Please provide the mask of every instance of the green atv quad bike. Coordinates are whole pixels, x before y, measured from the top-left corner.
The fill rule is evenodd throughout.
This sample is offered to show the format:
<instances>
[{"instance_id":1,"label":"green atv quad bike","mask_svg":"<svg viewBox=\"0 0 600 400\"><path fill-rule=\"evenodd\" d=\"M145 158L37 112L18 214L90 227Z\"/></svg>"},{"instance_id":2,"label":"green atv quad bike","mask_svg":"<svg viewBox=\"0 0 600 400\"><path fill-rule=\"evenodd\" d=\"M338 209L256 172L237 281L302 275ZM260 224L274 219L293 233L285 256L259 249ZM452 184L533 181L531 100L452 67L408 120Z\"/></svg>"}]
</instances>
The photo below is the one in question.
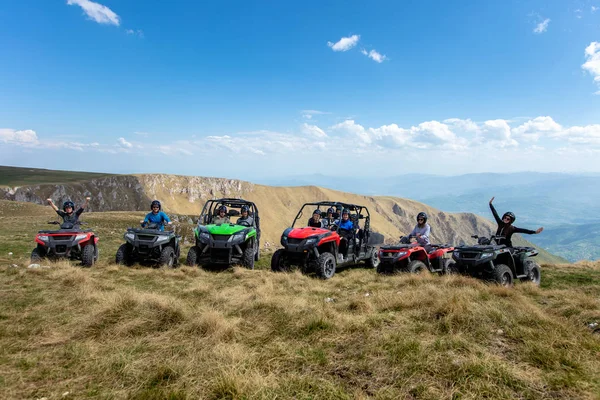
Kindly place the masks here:
<instances>
[{"instance_id":1,"label":"green atv quad bike","mask_svg":"<svg viewBox=\"0 0 600 400\"><path fill-rule=\"evenodd\" d=\"M254 203L243 199L227 198L208 200L200 215L197 226L194 231L195 237L195 244L188 252L186 264L190 266L201 265L225 265L240 264L249 269L254 269L254 262L259 260L260 236L260 219L258 209ZM239 217L233 222L231 217Z\"/></svg>"}]
</instances>

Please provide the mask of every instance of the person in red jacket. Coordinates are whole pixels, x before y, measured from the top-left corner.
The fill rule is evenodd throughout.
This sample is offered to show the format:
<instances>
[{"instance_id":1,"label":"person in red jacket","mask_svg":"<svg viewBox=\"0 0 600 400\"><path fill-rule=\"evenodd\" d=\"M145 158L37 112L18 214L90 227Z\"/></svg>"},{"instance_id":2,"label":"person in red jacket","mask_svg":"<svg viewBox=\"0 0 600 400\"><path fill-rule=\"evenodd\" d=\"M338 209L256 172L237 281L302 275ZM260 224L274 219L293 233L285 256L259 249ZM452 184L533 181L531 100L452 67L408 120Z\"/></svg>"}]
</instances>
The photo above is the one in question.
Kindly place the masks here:
<instances>
[{"instance_id":1,"label":"person in red jacket","mask_svg":"<svg viewBox=\"0 0 600 400\"><path fill-rule=\"evenodd\" d=\"M527 229L519 228L513 225L513 224L516 219L515 213L508 211L500 218L497 212L492 203L495 198L496 197L492 197L489 203L490 208L497 223L498 227L496 232L496 236L502 236L503 238L496 242L499 244L503 244L509 247L513 247L512 243L511 238L514 233L535 234L540 234L543 230L543 226L534 231Z\"/></svg>"}]
</instances>

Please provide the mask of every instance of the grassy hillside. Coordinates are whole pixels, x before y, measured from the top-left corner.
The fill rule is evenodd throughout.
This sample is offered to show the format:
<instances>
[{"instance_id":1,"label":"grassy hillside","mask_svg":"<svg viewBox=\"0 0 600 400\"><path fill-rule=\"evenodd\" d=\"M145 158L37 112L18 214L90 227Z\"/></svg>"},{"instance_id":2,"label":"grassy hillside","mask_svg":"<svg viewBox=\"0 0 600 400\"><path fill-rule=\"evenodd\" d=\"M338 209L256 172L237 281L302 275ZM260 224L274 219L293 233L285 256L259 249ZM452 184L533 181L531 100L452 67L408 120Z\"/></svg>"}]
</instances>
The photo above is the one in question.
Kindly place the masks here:
<instances>
[{"instance_id":1,"label":"grassy hillside","mask_svg":"<svg viewBox=\"0 0 600 400\"><path fill-rule=\"evenodd\" d=\"M567 259L571 261L583 259L594 260L600 259L600 223L586 223L578 225L564 225L554 228L550 228L544 231L544 235L539 235L532 239L535 244L548 250L556 254L557 253L563 254Z\"/></svg>"},{"instance_id":2,"label":"grassy hillside","mask_svg":"<svg viewBox=\"0 0 600 400\"><path fill-rule=\"evenodd\" d=\"M552 398L589 399L600 393L600 336L592 334L586 325L600 321L600 264L543 266L542 288L519 283L511 291L469 278L407 275L381 276L367 268L339 271L332 280L323 281L296 273L279 275L268 271L268 257L263 258L254 271L233 268L219 273L184 267L174 270L118 267L110 263L125 227L144 213L88 213L85 218L100 234L101 262L88 270L63 262L42 262L39 269L26 268L35 230L44 222L55 217L49 208L21 202L1 201L0 210L0 291L3 305L0 314L0 398L245 399L346 399L517 398L540 399ZM184 231L191 226L184 221L179 227Z\"/></svg>"},{"instance_id":3,"label":"grassy hillside","mask_svg":"<svg viewBox=\"0 0 600 400\"><path fill-rule=\"evenodd\" d=\"M71 183L106 176L110 176L110 174L52 170L31 168L27 168L4 166L0 166L0 186L7 186L11 187L29 185L60 183Z\"/></svg>"}]
</instances>

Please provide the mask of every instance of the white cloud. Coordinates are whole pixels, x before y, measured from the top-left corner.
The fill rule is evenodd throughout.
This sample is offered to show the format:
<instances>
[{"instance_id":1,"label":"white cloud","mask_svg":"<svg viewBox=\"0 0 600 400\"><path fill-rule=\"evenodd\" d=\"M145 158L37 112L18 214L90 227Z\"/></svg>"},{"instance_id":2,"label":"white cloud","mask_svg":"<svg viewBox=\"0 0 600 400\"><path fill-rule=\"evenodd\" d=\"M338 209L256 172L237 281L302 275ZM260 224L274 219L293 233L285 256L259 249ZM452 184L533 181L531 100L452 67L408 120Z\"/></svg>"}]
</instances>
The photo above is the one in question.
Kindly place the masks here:
<instances>
[{"instance_id":1,"label":"white cloud","mask_svg":"<svg viewBox=\"0 0 600 400\"><path fill-rule=\"evenodd\" d=\"M67 5L77 5L81 7L86 15L91 19L101 24L110 24L118 26L120 25L120 17L109 8L101 4L88 0L67 0Z\"/></svg>"},{"instance_id":2,"label":"white cloud","mask_svg":"<svg viewBox=\"0 0 600 400\"><path fill-rule=\"evenodd\" d=\"M478 125L470 119L449 118L443 121L446 124L450 125L454 129L466 132L470 132L475 133L479 131Z\"/></svg>"},{"instance_id":3,"label":"white cloud","mask_svg":"<svg viewBox=\"0 0 600 400\"><path fill-rule=\"evenodd\" d=\"M356 124L354 120L346 120L343 122L335 125L331 127L332 130L336 130L343 131L350 133L356 136L359 140L365 144L369 144L372 142L372 138L362 125Z\"/></svg>"},{"instance_id":4,"label":"white cloud","mask_svg":"<svg viewBox=\"0 0 600 400\"><path fill-rule=\"evenodd\" d=\"M334 51L340 51L344 52L349 50L356 46L360 38L360 35L353 35L349 37L342 37L339 41L335 43L331 42L327 42L327 45Z\"/></svg>"},{"instance_id":5,"label":"white cloud","mask_svg":"<svg viewBox=\"0 0 600 400\"><path fill-rule=\"evenodd\" d=\"M0 129L0 141L7 143L17 144L24 145L34 145L38 143L38 138L36 132L32 130L24 130L4 129Z\"/></svg>"},{"instance_id":6,"label":"white cloud","mask_svg":"<svg viewBox=\"0 0 600 400\"><path fill-rule=\"evenodd\" d=\"M506 120L501 119L489 120L484 122L481 132L477 134L476 144L504 147L518 146L518 142L511 137L511 128Z\"/></svg>"},{"instance_id":7,"label":"white cloud","mask_svg":"<svg viewBox=\"0 0 600 400\"><path fill-rule=\"evenodd\" d=\"M311 119L316 115L322 115L331 114L330 112L326 112L317 110L301 110L303 118L307 119Z\"/></svg>"},{"instance_id":8,"label":"white cloud","mask_svg":"<svg viewBox=\"0 0 600 400\"><path fill-rule=\"evenodd\" d=\"M127 29L126 32L129 35L133 35L137 36L141 38L144 38L144 32L141 30L140 29L136 30L131 29Z\"/></svg>"},{"instance_id":9,"label":"white cloud","mask_svg":"<svg viewBox=\"0 0 600 400\"><path fill-rule=\"evenodd\" d=\"M541 22L537 24L533 31L534 33L539 34L546 32L549 24L551 20L548 17Z\"/></svg>"},{"instance_id":10,"label":"white cloud","mask_svg":"<svg viewBox=\"0 0 600 400\"><path fill-rule=\"evenodd\" d=\"M514 137L523 139L524 141L537 142L543 134L553 134L562 130L562 126L554 121L550 116L541 116L528 121L512 130Z\"/></svg>"},{"instance_id":11,"label":"white cloud","mask_svg":"<svg viewBox=\"0 0 600 400\"><path fill-rule=\"evenodd\" d=\"M589 46L585 50L586 62L582 66L582 68L590 73L593 77L595 82L600 86L600 42L591 42ZM596 94L600 94L599 90Z\"/></svg>"},{"instance_id":12,"label":"white cloud","mask_svg":"<svg viewBox=\"0 0 600 400\"><path fill-rule=\"evenodd\" d=\"M131 143L127 141L122 137L121 136L118 140L118 143L124 148L125 148L129 149L133 147L132 143Z\"/></svg>"},{"instance_id":13,"label":"white cloud","mask_svg":"<svg viewBox=\"0 0 600 400\"><path fill-rule=\"evenodd\" d=\"M306 123L305 122L302 126L302 132L306 135L313 137L320 138L325 138L328 136L327 135L322 129L315 125L310 125Z\"/></svg>"},{"instance_id":14,"label":"white cloud","mask_svg":"<svg viewBox=\"0 0 600 400\"><path fill-rule=\"evenodd\" d=\"M600 9L600 7L594 6L592 4L591 8L591 12L594 13L598 10Z\"/></svg>"},{"instance_id":15,"label":"white cloud","mask_svg":"<svg viewBox=\"0 0 600 400\"><path fill-rule=\"evenodd\" d=\"M375 50L373 49L368 52L364 49L362 49L361 52L362 54L367 56L373 60L378 63L382 63L383 61L387 60L387 56L381 54Z\"/></svg>"}]
</instances>

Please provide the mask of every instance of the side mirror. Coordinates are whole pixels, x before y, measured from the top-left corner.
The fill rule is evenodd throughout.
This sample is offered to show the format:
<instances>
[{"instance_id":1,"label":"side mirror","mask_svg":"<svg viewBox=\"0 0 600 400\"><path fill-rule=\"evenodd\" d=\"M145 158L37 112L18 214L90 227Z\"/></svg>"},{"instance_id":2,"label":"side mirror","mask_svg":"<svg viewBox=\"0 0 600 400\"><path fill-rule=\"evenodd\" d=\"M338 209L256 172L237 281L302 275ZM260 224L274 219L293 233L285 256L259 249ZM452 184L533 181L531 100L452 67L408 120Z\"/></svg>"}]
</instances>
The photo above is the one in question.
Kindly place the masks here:
<instances>
[{"instance_id":1,"label":"side mirror","mask_svg":"<svg viewBox=\"0 0 600 400\"><path fill-rule=\"evenodd\" d=\"M365 219L365 216L363 214L359 214L358 217L358 219Z\"/></svg>"}]
</instances>

